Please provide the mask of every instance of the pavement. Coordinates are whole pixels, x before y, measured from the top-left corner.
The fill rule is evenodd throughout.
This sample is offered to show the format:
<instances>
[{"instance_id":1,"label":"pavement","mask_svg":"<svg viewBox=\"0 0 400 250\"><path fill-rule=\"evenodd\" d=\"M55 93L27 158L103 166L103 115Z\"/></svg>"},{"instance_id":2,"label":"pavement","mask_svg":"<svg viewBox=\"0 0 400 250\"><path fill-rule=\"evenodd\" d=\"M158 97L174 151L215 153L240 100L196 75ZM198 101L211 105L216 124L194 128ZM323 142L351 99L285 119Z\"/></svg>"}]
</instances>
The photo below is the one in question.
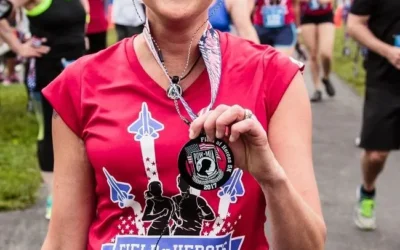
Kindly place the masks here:
<instances>
[{"instance_id":1,"label":"pavement","mask_svg":"<svg viewBox=\"0 0 400 250\"><path fill-rule=\"evenodd\" d=\"M325 98L324 102L313 105L313 131L314 163L325 219L328 229L327 250L400 250L400 235L398 231L400 223L400 204L399 200L400 174L399 166L400 154L395 152L389 159L386 169L379 180L377 192L378 216L378 229L373 232L361 232L353 226L352 217L356 186L361 182L359 160L361 151L354 146L354 140L359 132L362 107L362 100L358 95L333 74L332 79L337 89L337 96L332 99ZM23 211L0 213L0 250L16 250L39 249L45 236L48 223L44 218L45 191L42 187L40 191L40 199L36 205ZM310 73L305 73L308 90L312 92Z\"/></svg>"}]
</instances>

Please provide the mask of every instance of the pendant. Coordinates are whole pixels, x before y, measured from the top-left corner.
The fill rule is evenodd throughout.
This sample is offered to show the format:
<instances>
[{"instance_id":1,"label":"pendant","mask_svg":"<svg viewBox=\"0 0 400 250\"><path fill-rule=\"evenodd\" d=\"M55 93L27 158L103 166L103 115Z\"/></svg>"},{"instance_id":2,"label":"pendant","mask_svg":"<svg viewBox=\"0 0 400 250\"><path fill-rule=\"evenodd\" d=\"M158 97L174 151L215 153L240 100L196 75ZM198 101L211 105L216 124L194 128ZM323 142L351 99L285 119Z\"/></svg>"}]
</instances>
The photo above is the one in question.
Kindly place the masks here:
<instances>
[{"instance_id":1,"label":"pendant","mask_svg":"<svg viewBox=\"0 0 400 250\"><path fill-rule=\"evenodd\" d=\"M228 181L232 174L234 166L234 159L233 154L230 148L223 140L217 139L213 142L209 142L203 133L201 136L186 143L182 149L179 155L178 165L181 177L185 180L188 185L199 190L214 190L224 185Z\"/></svg>"},{"instance_id":2,"label":"pendant","mask_svg":"<svg viewBox=\"0 0 400 250\"><path fill-rule=\"evenodd\" d=\"M175 100L179 99L182 95L183 92L181 86L177 84L172 84L168 87L167 91L167 95L170 99Z\"/></svg>"}]
</instances>

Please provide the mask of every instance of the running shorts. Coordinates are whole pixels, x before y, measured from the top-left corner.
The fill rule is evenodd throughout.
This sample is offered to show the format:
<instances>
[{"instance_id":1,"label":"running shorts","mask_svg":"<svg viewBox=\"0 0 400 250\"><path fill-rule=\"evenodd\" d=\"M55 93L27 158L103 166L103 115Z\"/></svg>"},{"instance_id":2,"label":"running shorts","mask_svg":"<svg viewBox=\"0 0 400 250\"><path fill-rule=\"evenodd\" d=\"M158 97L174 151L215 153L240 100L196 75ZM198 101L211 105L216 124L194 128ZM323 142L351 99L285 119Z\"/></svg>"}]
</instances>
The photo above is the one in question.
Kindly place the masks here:
<instances>
[{"instance_id":1,"label":"running shorts","mask_svg":"<svg viewBox=\"0 0 400 250\"><path fill-rule=\"evenodd\" d=\"M301 25L308 24L313 24L318 25L324 23L333 23L334 19L333 12L329 12L329 13L322 15L303 15L301 19Z\"/></svg>"},{"instance_id":2,"label":"running shorts","mask_svg":"<svg viewBox=\"0 0 400 250\"><path fill-rule=\"evenodd\" d=\"M274 47L294 47L297 41L297 36L296 27L294 23L292 23L279 28L266 28L262 26L259 25L255 25L256 30L260 40L261 44L265 44L270 45Z\"/></svg>"},{"instance_id":3,"label":"running shorts","mask_svg":"<svg viewBox=\"0 0 400 250\"><path fill-rule=\"evenodd\" d=\"M394 150L398 150L400 147L400 81L399 83L399 87L394 88L390 88L379 86L367 86L366 89L361 136L360 147L367 150L387 151Z\"/></svg>"}]
</instances>

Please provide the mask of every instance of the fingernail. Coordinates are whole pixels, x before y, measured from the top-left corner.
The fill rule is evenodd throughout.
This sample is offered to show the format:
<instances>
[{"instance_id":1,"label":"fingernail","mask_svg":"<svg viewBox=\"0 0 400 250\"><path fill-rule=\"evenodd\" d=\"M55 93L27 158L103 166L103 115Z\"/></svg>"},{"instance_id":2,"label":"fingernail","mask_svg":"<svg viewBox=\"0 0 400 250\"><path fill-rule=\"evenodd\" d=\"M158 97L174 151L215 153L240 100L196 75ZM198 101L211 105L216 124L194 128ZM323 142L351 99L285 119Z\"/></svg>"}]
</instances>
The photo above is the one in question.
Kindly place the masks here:
<instances>
[{"instance_id":1,"label":"fingernail","mask_svg":"<svg viewBox=\"0 0 400 250\"><path fill-rule=\"evenodd\" d=\"M234 142L235 140L234 136L232 134L229 138L230 143L231 142Z\"/></svg>"},{"instance_id":2,"label":"fingernail","mask_svg":"<svg viewBox=\"0 0 400 250\"><path fill-rule=\"evenodd\" d=\"M223 137L223 136L220 131L216 131L216 137L220 139Z\"/></svg>"},{"instance_id":3,"label":"fingernail","mask_svg":"<svg viewBox=\"0 0 400 250\"><path fill-rule=\"evenodd\" d=\"M189 138L192 139L193 139L194 135L194 133L192 129L189 129Z\"/></svg>"}]
</instances>

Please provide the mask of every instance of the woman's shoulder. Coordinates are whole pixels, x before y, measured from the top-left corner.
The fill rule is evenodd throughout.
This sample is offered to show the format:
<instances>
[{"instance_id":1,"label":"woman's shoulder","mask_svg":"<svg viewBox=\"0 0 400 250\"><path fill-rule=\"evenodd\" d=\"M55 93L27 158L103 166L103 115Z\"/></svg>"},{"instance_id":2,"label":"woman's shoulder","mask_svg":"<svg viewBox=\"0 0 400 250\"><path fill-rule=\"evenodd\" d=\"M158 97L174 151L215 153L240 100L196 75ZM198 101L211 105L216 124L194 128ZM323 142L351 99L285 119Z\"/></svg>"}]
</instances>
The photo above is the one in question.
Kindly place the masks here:
<instances>
[{"instance_id":1,"label":"woman's shoulder","mask_svg":"<svg viewBox=\"0 0 400 250\"><path fill-rule=\"evenodd\" d=\"M284 69L288 64L293 64L299 68L303 70L304 65L290 57L283 54L271 46L265 45L257 44L251 41L229 34L225 33L221 33L222 49L222 55L230 65L234 65L246 67L247 69L262 70L269 70L272 68L280 68Z\"/></svg>"}]
</instances>

